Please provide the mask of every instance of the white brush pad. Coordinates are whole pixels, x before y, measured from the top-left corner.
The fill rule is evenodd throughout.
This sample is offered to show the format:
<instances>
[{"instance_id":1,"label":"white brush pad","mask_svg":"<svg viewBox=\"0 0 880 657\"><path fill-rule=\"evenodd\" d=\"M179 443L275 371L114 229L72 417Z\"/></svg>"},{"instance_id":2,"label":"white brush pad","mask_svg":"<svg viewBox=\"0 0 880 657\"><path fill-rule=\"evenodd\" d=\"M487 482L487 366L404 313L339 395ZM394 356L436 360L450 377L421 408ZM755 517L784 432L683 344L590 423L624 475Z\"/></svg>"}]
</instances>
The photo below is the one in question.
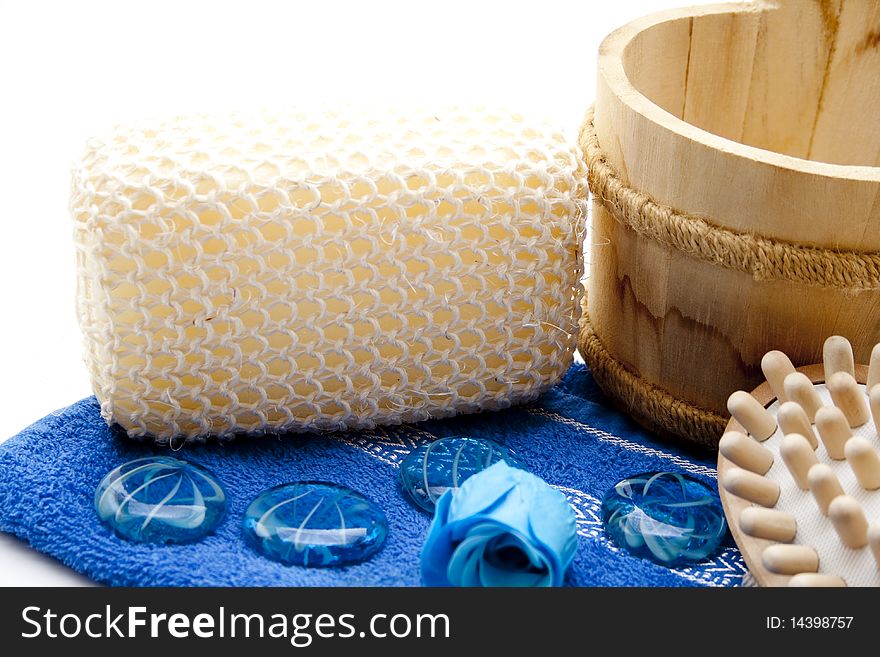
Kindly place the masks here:
<instances>
[{"instance_id":1,"label":"white brush pad","mask_svg":"<svg viewBox=\"0 0 880 657\"><path fill-rule=\"evenodd\" d=\"M837 575L843 578L849 586L880 586L880 571L868 547L856 550L843 546L829 519L822 515L811 492L798 489L779 452L783 434L778 427L776 433L762 444L773 452L775 462L766 476L781 485L781 494L776 508L792 515L797 520L797 534L794 543L812 546L819 554L819 572ZM828 464L838 478L846 494L856 499L862 506L870 524L880 523L880 491L867 491L861 488L847 462L831 460L814 426L819 445L816 452L819 462ZM877 429L872 418L867 424L853 430L854 435L866 438L876 449L880 447ZM824 384L815 385L824 405L832 405L830 394ZM780 405L777 401L767 408L773 415L777 414ZM866 386L860 385L860 389L864 392Z\"/></svg>"}]
</instances>

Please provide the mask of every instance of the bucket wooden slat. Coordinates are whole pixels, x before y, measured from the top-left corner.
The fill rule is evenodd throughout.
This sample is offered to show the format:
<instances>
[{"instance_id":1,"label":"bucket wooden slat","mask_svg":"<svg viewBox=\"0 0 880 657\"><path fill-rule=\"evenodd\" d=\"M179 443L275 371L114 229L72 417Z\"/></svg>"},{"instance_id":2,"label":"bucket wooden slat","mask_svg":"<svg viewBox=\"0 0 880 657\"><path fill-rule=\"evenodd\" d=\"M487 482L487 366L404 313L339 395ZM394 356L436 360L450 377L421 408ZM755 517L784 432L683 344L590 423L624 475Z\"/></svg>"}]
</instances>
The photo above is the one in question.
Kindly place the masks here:
<instances>
[{"instance_id":1,"label":"bucket wooden slat","mask_svg":"<svg viewBox=\"0 0 880 657\"><path fill-rule=\"evenodd\" d=\"M759 236L775 243L876 256L880 248L880 113L871 109L880 106L880 4L866 0L820 1L721 5L677 10L640 19L611 34L600 47L594 131L607 162L627 187L653 201L737 234ZM722 415L730 391L753 388L761 379L760 359L768 349L782 349L798 364L817 362L825 336L838 333L851 339L858 360L866 363L872 346L880 340L880 287L868 277L847 286L828 287L808 281L822 279L824 262L813 259L801 280L767 279L658 242L630 229L597 197L593 207L593 239L587 308L592 329L610 358L648 384L661 388L685 405ZM710 444L718 438L717 417L697 436L689 427L687 438ZM653 427L683 435L683 429L666 422Z\"/></svg>"}]
</instances>

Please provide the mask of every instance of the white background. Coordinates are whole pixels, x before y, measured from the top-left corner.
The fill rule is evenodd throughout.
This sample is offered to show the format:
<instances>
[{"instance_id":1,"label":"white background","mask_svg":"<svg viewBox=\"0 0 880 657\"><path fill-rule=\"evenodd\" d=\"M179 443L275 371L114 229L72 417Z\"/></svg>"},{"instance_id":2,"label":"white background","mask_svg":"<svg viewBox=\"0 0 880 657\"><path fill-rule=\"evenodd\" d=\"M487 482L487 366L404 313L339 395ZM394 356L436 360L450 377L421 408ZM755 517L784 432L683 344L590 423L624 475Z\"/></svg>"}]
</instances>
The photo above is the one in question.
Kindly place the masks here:
<instances>
[{"instance_id":1,"label":"white background","mask_svg":"<svg viewBox=\"0 0 880 657\"><path fill-rule=\"evenodd\" d=\"M68 211L69 169L88 137L114 124L149 116L205 111L342 102L385 106L469 104L494 104L550 117L572 137L594 94L596 53L604 35L637 16L682 4L705 4L705 0L543 0L491 2L484 0L318 2L246 0L234 2L200 0L98 1L0 0L0 219L5 227L0 234L0 442L49 412L91 394L74 313L74 260ZM88 580L0 533L0 585L88 585Z\"/></svg>"}]
</instances>

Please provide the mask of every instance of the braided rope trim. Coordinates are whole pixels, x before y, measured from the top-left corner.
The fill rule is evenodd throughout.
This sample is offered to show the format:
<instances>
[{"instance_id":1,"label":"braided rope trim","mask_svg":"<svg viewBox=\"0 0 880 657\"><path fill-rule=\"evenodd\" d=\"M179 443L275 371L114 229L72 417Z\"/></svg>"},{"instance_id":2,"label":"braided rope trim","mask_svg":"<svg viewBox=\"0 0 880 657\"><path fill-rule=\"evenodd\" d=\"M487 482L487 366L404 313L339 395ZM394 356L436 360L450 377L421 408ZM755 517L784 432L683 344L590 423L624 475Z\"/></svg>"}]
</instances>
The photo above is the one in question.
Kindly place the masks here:
<instances>
[{"instance_id":1,"label":"braided rope trim","mask_svg":"<svg viewBox=\"0 0 880 657\"><path fill-rule=\"evenodd\" d=\"M628 186L609 163L598 142L591 108L588 112L578 138L589 167L589 185L593 194L619 222L643 236L692 256L716 265L750 274L757 280L784 280L830 288L843 288L851 290L880 288L880 253L829 249L799 245L735 231L714 225L700 217L680 212L668 206L657 203L644 193Z\"/></svg>"},{"instance_id":2,"label":"braided rope trim","mask_svg":"<svg viewBox=\"0 0 880 657\"><path fill-rule=\"evenodd\" d=\"M612 398L620 408L640 424L650 430L673 435L706 447L715 448L729 420L718 414L695 406L676 398L666 391L644 380L626 369L624 365L610 354L594 331L587 314L586 295L582 301L582 313L580 321L579 348L594 378L605 394Z\"/></svg>"}]
</instances>

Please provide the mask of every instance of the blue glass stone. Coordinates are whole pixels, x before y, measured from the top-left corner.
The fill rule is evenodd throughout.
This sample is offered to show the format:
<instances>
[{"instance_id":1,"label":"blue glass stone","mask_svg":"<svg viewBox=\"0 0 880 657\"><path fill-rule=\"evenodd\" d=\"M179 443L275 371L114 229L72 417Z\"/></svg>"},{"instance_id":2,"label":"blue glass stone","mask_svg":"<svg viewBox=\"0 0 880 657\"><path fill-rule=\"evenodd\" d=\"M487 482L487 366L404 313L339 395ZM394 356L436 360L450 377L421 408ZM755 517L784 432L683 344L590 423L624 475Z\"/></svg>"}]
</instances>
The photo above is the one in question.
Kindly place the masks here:
<instances>
[{"instance_id":1,"label":"blue glass stone","mask_svg":"<svg viewBox=\"0 0 880 657\"><path fill-rule=\"evenodd\" d=\"M616 545L632 554L669 567L693 564L707 558L718 549L726 534L726 523L719 497L715 491L697 479L680 473L659 472L641 474L622 480L607 492L602 502L602 513L607 535Z\"/></svg>"},{"instance_id":2,"label":"blue glass stone","mask_svg":"<svg viewBox=\"0 0 880 657\"><path fill-rule=\"evenodd\" d=\"M363 561L371 557L383 546L387 533L387 520L382 510L374 503L356 491L334 483L313 481L303 481L280 485L262 492L251 503L246 511L243 523L243 531L246 541L264 556L282 563L312 567L337 566Z\"/></svg>"},{"instance_id":3,"label":"blue glass stone","mask_svg":"<svg viewBox=\"0 0 880 657\"><path fill-rule=\"evenodd\" d=\"M410 501L420 509L430 513L434 512L436 502L447 490L459 488L466 479L500 461L504 461L512 467L525 469L522 463L506 448L491 440L463 437L453 437L440 439L417 447L402 462L399 471L399 477L402 489Z\"/></svg>"},{"instance_id":4,"label":"blue glass stone","mask_svg":"<svg viewBox=\"0 0 880 657\"><path fill-rule=\"evenodd\" d=\"M226 507L226 496L224 490L211 473L197 465L166 456L153 456L134 460L117 467L105 476L96 490L94 504L98 517L119 536L132 541L152 543L183 543L199 540L217 527L224 515Z\"/></svg>"}]
</instances>

